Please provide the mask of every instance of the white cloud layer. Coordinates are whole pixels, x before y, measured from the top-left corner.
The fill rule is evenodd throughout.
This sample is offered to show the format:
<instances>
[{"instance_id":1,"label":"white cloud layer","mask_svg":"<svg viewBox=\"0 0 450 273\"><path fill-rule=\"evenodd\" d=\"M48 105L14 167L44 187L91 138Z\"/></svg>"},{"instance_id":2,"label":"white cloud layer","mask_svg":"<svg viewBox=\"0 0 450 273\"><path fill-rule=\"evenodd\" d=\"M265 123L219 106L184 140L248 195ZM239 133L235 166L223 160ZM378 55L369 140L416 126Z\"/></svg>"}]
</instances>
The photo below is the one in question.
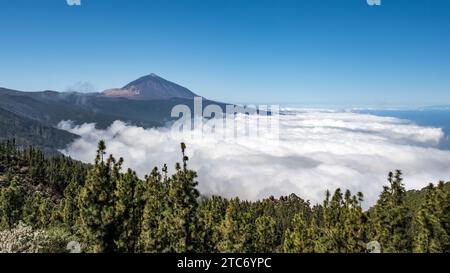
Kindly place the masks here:
<instances>
[{"instance_id":1,"label":"white cloud layer","mask_svg":"<svg viewBox=\"0 0 450 273\"><path fill-rule=\"evenodd\" d=\"M362 191L366 197L366 204L373 204L385 184L388 172L397 169L403 170L405 174L405 183L408 189L417 189L440 180L450 179L450 151L438 150L437 145L445 136L441 129L418 126L408 121L388 117L323 110L306 110L286 109L286 114L280 117L280 140L254 136L242 136L235 139L224 139L213 135L184 139L179 135L174 135L168 128L152 129L144 129L117 121L105 130L96 129L94 124L74 126L69 122L61 122L59 127L82 136L62 152L76 159L91 163L95 156L96 146L99 139L105 139L109 153L125 158L125 166L134 168L141 177L150 172L154 166L161 167L164 162L172 166L180 159L180 142L186 142L190 159L189 167L199 172L199 189L204 194L213 194L254 200L272 195L277 196L295 193L301 197L316 202L323 200L325 189L333 190L339 187L357 192ZM200 135L200 126L196 126L194 133Z\"/></svg>"}]
</instances>

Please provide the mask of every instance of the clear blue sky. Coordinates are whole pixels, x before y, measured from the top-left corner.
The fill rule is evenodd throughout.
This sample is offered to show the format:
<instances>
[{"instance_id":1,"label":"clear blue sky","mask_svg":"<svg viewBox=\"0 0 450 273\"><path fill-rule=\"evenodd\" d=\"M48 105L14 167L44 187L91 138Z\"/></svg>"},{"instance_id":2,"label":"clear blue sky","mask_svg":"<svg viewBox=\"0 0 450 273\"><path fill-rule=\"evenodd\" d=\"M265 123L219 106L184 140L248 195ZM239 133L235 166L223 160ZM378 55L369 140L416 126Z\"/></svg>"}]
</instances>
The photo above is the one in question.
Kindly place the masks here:
<instances>
[{"instance_id":1,"label":"clear blue sky","mask_svg":"<svg viewBox=\"0 0 450 273\"><path fill-rule=\"evenodd\" d=\"M450 0L383 0L380 7L371 7L363 0L178 0L83 0L80 7L68 6L65 0L0 0L0 86L23 90L65 90L79 81L91 83L98 91L108 88L122 86L138 77L152 72L187 87L208 98L231 102L312 104L406 105L450 104Z\"/></svg>"}]
</instances>

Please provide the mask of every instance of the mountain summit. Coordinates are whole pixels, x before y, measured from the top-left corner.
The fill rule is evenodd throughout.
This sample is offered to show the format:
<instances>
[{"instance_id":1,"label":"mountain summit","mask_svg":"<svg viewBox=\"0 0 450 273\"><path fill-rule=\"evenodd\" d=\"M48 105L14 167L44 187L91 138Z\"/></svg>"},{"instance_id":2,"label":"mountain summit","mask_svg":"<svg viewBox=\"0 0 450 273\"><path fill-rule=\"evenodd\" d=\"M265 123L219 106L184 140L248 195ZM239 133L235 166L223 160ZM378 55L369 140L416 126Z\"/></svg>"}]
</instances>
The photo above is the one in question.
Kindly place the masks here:
<instances>
[{"instance_id":1,"label":"mountain summit","mask_svg":"<svg viewBox=\"0 0 450 273\"><path fill-rule=\"evenodd\" d=\"M142 77L132 82L121 88L110 89L103 92L102 95L108 97L122 97L131 99L142 100L161 100L175 98L193 99L197 95L188 89L177 84L164 79L155 74L152 74Z\"/></svg>"}]
</instances>

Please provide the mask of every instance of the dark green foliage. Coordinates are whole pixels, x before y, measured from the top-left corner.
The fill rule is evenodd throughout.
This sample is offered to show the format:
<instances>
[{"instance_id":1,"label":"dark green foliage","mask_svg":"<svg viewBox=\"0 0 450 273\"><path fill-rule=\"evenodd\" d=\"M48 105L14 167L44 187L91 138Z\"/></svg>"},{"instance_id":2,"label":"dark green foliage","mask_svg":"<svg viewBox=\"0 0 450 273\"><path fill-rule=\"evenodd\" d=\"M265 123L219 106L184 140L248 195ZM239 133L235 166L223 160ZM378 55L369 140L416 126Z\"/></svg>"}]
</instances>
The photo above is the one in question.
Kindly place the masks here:
<instances>
[{"instance_id":1,"label":"dark green foliage","mask_svg":"<svg viewBox=\"0 0 450 273\"><path fill-rule=\"evenodd\" d=\"M432 183L426 189L426 196L425 201L422 205L415 218L416 228L416 234L414 242L414 251L416 252L435 253L450 252L450 243L449 214L448 214L450 207L450 193L445 191L445 187L442 181L436 188Z\"/></svg>"},{"instance_id":2,"label":"dark green foliage","mask_svg":"<svg viewBox=\"0 0 450 273\"><path fill-rule=\"evenodd\" d=\"M252 241L252 232L254 229L251 219L251 215L247 202L242 202L237 198L231 200L226 211L225 217L222 221L220 225L221 242L217 245L220 252L235 253L253 252Z\"/></svg>"},{"instance_id":3,"label":"dark green foliage","mask_svg":"<svg viewBox=\"0 0 450 273\"><path fill-rule=\"evenodd\" d=\"M270 216L261 216L256 219L255 224L255 228L254 247L253 251L260 253L270 253L275 251L274 246L276 246L277 240L276 221Z\"/></svg>"},{"instance_id":4,"label":"dark green foliage","mask_svg":"<svg viewBox=\"0 0 450 273\"><path fill-rule=\"evenodd\" d=\"M168 187L166 199L168 204L165 208L163 215L166 214L163 222L167 225L165 229L170 243L165 246L164 252L190 252L194 251L195 241L194 235L197 229L197 213L199 193L196 188L198 183L195 181L197 174L193 171L187 169L188 158L185 154L186 145L182 142L181 147L183 158L183 166L177 164L175 168L176 172L167 182Z\"/></svg>"},{"instance_id":5,"label":"dark green foliage","mask_svg":"<svg viewBox=\"0 0 450 273\"><path fill-rule=\"evenodd\" d=\"M352 196L349 190L343 194L340 189L337 189L331 199L328 192L323 207L323 223L320 227L321 232L321 236L320 240L324 248L325 252L342 253L361 252L365 249L365 245L363 236L364 232L363 217L362 209L360 203L362 200L362 194L358 194L358 196Z\"/></svg>"},{"instance_id":6,"label":"dark green foliage","mask_svg":"<svg viewBox=\"0 0 450 273\"><path fill-rule=\"evenodd\" d=\"M115 196L116 200L115 208L116 214L116 226L117 232L115 242L117 247L117 251L121 252L132 253L136 251L138 246L138 238L140 233L140 229L142 214L142 197L144 192L143 187L143 183L140 181L135 172L129 169L126 173L120 175L116 187L116 192Z\"/></svg>"},{"instance_id":7,"label":"dark green foliage","mask_svg":"<svg viewBox=\"0 0 450 273\"><path fill-rule=\"evenodd\" d=\"M302 212L300 212L293 217L292 223L292 227L287 230L285 234L284 240L283 251L287 253L312 253L316 252L316 242L318 238L318 229L314 227L315 222L312 220L308 220Z\"/></svg>"},{"instance_id":8,"label":"dark green foliage","mask_svg":"<svg viewBox=\"0 0 450 273\"><path fill-rule=\"evenodd\" d=\"M199 193L196 188L197 184L195 180L197 174L187 168L188 157L185 154L186 145L182 143L181 146L183 165L177 164L175 167L176 173L169 177L167 171L167 166L164 166L161 174L156 167L146 178L144 192L144 204L142 226L142 231L139 240L139 249L145 252L193 252L199 246L196 240L198 232L198 213L197 215Z\"/></svg>"},{"instance_id":9,"label":"dark green foliage","mask_svg":"<svg viewBox=\"0 0 450 273\"><path fill-rule=\"evenodd\" d=\"M0 227L5 228L12 228L21 218L23 209L22 204L25 198L25 191L16 178L13 178L7 187L1 189L0 194L0 214L1 218Z\"/></svg>"},{"instance_id":10,"label":"dark green foliage","mask_svg":"<svg viewBox=\"0 0 450 273\"><path fill-rule=\"evenodd\" d=\"M371 211L371 238L380 242L384 252L412 252L413 244L412 246L413 236L411 231L412 227L412 215L405 202L406 192L402 182L403 181L401 171L396 171L396 173L390 173L388 177L389 186L385 187L373 211Z\"/></svg>"},{"instance_id":11,"label":"dark green foliage","mask_svg":"<svg viewBox=\"0 0 450 273\"><path fill-rule=\"evenodd\" d=\"M79 195L81 188L76 180L72 179L64 191L64 197L62 201L61 200L62 206L62 219L64 224L66 228L72 232L76 232L77 231L76 227L79 215L79 208L77 199Z\"/></svg>"},{"instance_id":12,"label":"dark green foliage","mask_svg":"<svg viewBox=\"0 0 450 273\"><path fill-rule=\"evenodd\" d=\"M166 238L165 228L166 222L162 220L168 215L164 212L167 205L167 199L165 198L168 186L166 174L163 182L162 174L155 167L150 175L146 176L143 195L140 199L143 204L143 212L141 228L141 232L139 238L139 250L145 252L163 252L165 249L165 245L168 240ZM167 168L164 168L164 172L166 173Z\"/></svg>"},{"instance_id":13,"label":"dark green foliage","mask_svg":"<svg viewBox=\"0 0 450 273\"><path fill-rule=\"evenodd\" d=\"M93 252L111 252L115 251L115 243L114 243L116 228L116 214L115 207L116 199L115 192L118 178L122 163L122 159L118 162L111 156L104 161L106 147L104 142L100 141L98 147L95 164L86 177L85 186L81 189L78 200L78 204L80 209L80 224L79 226L83 241L88 247L88 251Z\"/></svg>"},{"instance_id":14,"label":"dark green foliage","mask_svg":"<svg viewBox=\"0 0 450 273\"><path fill-rule=\"evenodd\" d=\"M218 196L208 197L201 196L197 190L196 173L188 168L186 145L181 145L182 159L180 164L176 164L174 173L170 175L166 165L160 170L156 167L142 181L133 170L122 171L123 160L106 155L106 145L102 140L99 144L95 164L87 165L62 156L48 158L40 151L33 148L19 149L14 141L0 142L0 230L13 228L20 222L39 230L58 230L67 239L81 241L84 252L122 252L126 253L145 252L167 253L174 252L194 252L271 253L275 252L298 253L358 253L365 252L367 243L375 240L381 243L383 252L450 252L450 184L431 185L423 190L406 192L402 182L402 172L390 173L388 179L389 185L384 188L376 205L364 213L361 204L363 197L361 193L354 195L349 191L336 190L333 194L327 192L324 203L314 206L293 194L279 199L273 197L255 202L243 201L237 198L229 200Z\"/></svg>"},{"instance_id":15,"label":"dark green foliage","mask_svg":"<svg viewBox=\"0 0 450 273\"><path fill-rule=\"evenodd\" d=\"M213 196L213 197L202 200L200 203L198 211L198 223L199 227L197 231L197 251L207 253L216 253L220 252L218 248L219 244L221 240L221 236L220 223L224 220L229 201L225 199L217 196Z\"/></svg>"}]
</instances>

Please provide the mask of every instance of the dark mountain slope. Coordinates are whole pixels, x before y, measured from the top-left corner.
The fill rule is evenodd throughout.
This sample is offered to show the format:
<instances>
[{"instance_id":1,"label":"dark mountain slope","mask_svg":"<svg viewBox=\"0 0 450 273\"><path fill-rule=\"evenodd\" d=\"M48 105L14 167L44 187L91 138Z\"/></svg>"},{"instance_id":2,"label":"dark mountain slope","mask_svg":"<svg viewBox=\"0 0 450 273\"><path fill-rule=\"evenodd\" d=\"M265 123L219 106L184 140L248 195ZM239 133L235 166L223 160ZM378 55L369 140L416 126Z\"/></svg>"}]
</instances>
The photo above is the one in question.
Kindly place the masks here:
<instances>
[{"instance_id":1,"label":"dark mountain slope","mask_svg":"<svg viewBox=\"0 0 450 273\"><path fill-rule=\"evenodd\" d=\"M58 149L64 148L66 144L74 141L77 137L76 135L54 128L45 126L36 121L22 117L0 108L0 141L14 138L19 146L24 147L31 145L33 145L43 150L48 154L56 154Z\"/></svg>"},{"instance_id":2,"label":"dark mountain slope","mask_svg":"<svg viewBox=\"0 0 450 273\"><path fill-rule=\"evenodd\" d=\"M174 106L181 104L186 105L193 111L193 107L194 103L193 99L176 98L155 100L138 100L121 97L108 97L98 94L64 93L52 92L48 91L42 92L23 92L6 89L0 89L0 107L18 115L41 122L49 126L55 126L62 120L73 120L76 124L89 123L97 123L99 128L105 128L116 120L120 120L147 128L162 126L167 122L171 120L171 111ZM218 104L225 110L225 104L211 101L203 99L203 107L213 104Z\"/></svg>"},{"instance_id":3,"label":"dark mountain slope","mask_svg":"<svg viewBox=\"0 0 450 273\"><path fill-rule=\"evenodd\" d=\"M77 123L93 122L97 123L102 127L106 127L114 121L121 117L106 115L95 111L89 108L85 103L89 96L84 97L80 95L69 95L62 93L45 94L41 92L21 94L20 90L12 94L10 90L4 93L0 89L0 107L13 113L19 116L25 117L42 123L48 126L56 126L61 120L72 120ZM86 107L80 107L84 105Z\"/></svg>"}]
</instances>

